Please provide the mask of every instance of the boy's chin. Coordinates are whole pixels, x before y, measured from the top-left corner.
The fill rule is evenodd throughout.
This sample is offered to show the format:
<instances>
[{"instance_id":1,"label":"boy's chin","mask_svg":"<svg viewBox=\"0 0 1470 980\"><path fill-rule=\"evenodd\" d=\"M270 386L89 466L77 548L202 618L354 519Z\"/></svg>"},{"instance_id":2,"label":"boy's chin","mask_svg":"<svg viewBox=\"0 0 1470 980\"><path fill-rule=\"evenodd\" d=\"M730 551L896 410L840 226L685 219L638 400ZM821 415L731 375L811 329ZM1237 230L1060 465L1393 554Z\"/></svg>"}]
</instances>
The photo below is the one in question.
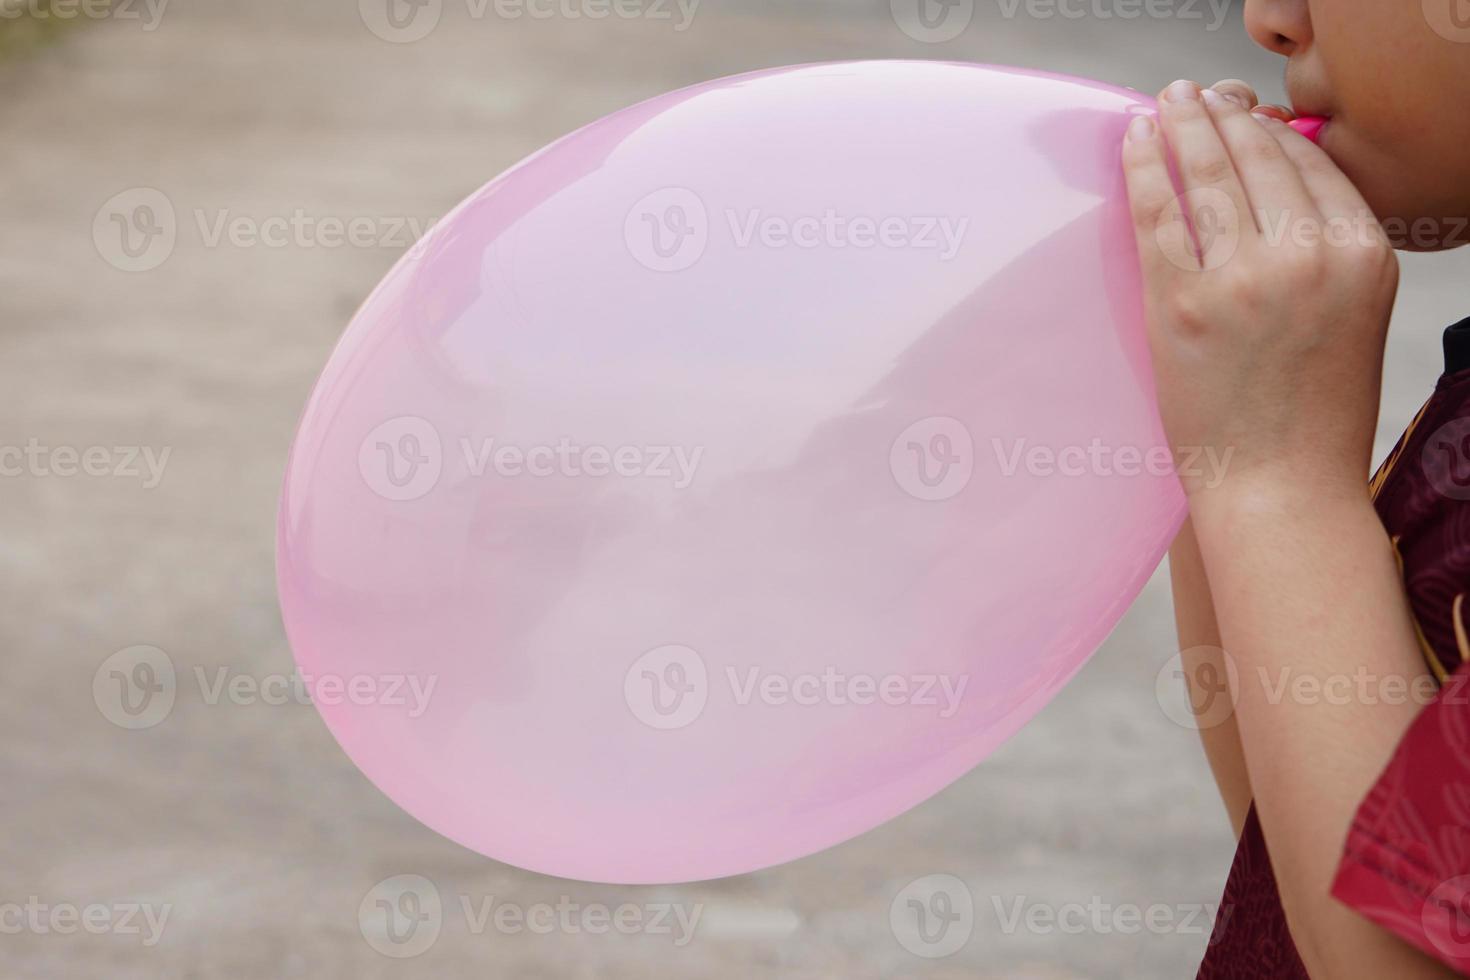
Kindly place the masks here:
<instances>
[{"instance_id":1,"label":"boy's chin","mask_svg":"<svg viewBox=\"0 0 1470 980\"><path fill-rule=\"evenodd\" d=\"M1470 244L1470 216L1456 216L1453 209L1436 208L1429 202L1402 199L1402 194L1395 196L1386 193L1381 202L1373 196L1364 195L1393 247L1400 251L1421 253L1449 251Z\"/></svg>"},{"instance_id":2,"label":"boy's chin","mask_svg":"<svg viewBox=\"0 0 1470 980\"><path fill-rule=\"evenodd\" d=\"M1430 184L1424 176L1405 172L1408 168L1382 165L1355 167L1351 159L1338 159L1338 164L1363 196L1392 245L1400 251L1446 251L1470 244L1470 203L1426 197L1418 191Z\"/></svg>"},{"instance_id":3,"label":"boy's chin","mask_svg":"<svg viewBox=\"0 0 1470 980\"><path fill-rule=\"evenodd\" d=\"M1396 249L1409 252L1431 252L1446 251L1470 244L1470 201L1464 200L1464 189L1457 185L1450 194L1439 196L1425 192L1445 182L1442 175L1424 172L1424 161L1435 159L1427 154L1419 160L1404 160L1401 154L1387 155L1354 144L1350 133L1340 130L1328 134L1322 145L1357 188Z\"/></svg>"},{"instance_id":4,"label":"boy's chin","mask_svg":"<svg viewBox=\"0 0 1470 980\"><path fill-rule=\"evenodd\" d=\"M1417 245L1407 236L1404 241L1394 240L1393 245L1396 250L1406 252L1424 253L1449 251L1463 246L1470 243L1465 241L1453 241L1439 244Z\"/></svg>"}]
</instances>

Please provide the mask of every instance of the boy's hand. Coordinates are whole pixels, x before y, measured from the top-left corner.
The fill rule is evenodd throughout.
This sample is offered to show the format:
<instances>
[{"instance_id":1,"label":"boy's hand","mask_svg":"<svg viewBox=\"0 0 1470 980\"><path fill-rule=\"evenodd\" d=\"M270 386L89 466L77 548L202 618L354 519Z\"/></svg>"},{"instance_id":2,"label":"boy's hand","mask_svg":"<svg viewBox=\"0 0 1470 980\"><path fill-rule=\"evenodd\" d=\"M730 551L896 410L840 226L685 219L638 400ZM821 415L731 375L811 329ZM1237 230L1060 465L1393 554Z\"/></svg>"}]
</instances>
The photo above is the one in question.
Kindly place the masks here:
<instances>
[{"instance_id":1,"label":"boy's hand","mask_svg":"<svg viewBox=\"0 0 1470 980\"><path fill-rule=\"evenodd\" d=\"M1217 93L1235 102L1243 108L1249 110L1288 122L1295 118L1295 114L1288 108L1275 105L1260 105L1258 95L1250 84L1238 79L1226 79L1214 83L1210 88Z\"/></svg>"},{"instance_id":2,"label":"boy's hand","mask_svg":"<svg viewBox=\"0 0 1470 980\"><path fill-rule=\"evenodd\" d=\"M1323 151L1284 124L1285 110L1255 110L1255 94L1242 82L1221 82L1222 93L1181 80L1161 93L1158 123L1146 116L1132 121L1123 154L1145 286L1145 304L1162 418L1175 451L1205 447L1232 454L1225 480L1214 490L1181 473L1196 516L1211 502L1259 499L1304 501L1319 493L1364 498L1378 404L1385 333L1397 286L1397 262L1382 230L1356 189ZM1183 189L1177 194L1169 175L1172 154Z\"/></svg>"}]
</instances>

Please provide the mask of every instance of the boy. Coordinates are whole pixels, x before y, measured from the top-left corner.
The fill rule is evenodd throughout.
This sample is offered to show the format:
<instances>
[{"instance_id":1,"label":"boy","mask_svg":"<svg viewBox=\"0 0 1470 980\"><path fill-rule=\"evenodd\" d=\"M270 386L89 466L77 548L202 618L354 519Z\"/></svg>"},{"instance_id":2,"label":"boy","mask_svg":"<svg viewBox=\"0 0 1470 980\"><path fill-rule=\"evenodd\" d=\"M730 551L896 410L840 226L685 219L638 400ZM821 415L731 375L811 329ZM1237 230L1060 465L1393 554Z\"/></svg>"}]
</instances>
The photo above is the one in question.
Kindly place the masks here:
<instances>
[{"instance_id":1,"label":"boy","mask_svg":"<svg viewBox=\"0 0 1470 980\"><path fill-rule=\"evenodd\" d=\"M1258 43L1286 57L1292 110L1259 107L1245 83L1174 83L1161 96L1158 116L1134 119L1122 148L1145 282L1146 307L1162 417L1173 445L1235 450L1227 478L1215 488L1185 480L1192 515L1170 553L1180 644L1194 656L1187 669L1235 679L1233 718L1203 732L1208 755L1240 842L1223 903L1231 906L1202 965L1200 977L1419 978L1470 973L1470 692L1465 597L1470 590L1470 342L1470 321L1446 333L1447 374L1370 487L1365 483L1376 421L1385 333L1398 282L1393 247L1440 248L1462 244L1470 201L1470 19L1464 0L1246 0L1246 27ZM1344 699L1278 697L1262 678L1331 680L1344 674L1383 681ZM1330 117L1317 146L1284 124L1294 115ZM1170 248L1170 211L1192 222L1186 249ZM1431 697L1389 697L1389 690L1425 690Z\"/></svg>"}]
</instances>

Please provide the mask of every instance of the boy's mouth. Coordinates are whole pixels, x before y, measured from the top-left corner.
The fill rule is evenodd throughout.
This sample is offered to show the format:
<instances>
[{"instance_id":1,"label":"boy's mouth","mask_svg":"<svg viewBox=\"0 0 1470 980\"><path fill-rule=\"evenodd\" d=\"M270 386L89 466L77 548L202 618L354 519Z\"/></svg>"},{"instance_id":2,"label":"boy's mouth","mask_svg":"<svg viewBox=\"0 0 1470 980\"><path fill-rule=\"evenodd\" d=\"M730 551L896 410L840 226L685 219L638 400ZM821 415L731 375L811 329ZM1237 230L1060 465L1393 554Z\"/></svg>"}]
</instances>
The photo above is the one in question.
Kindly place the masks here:
<instances>
[{"instance_id":1,"label":"boy's mouth","mask_svg":"<svg viewBox=\"0 0 1470 980\"><path fill-rule=\"evenodd\" d=\"M1325 100L1306 97L1302 97L1305 86L1293 84L1293 79L1288 71L1287 87L1291 98L1292 112L1296 118L1289 123L1294 129L1315 143L1319 143L1325 130L1332 121L1332 113L1324 105Z\"/></svg>"}]
</instances>

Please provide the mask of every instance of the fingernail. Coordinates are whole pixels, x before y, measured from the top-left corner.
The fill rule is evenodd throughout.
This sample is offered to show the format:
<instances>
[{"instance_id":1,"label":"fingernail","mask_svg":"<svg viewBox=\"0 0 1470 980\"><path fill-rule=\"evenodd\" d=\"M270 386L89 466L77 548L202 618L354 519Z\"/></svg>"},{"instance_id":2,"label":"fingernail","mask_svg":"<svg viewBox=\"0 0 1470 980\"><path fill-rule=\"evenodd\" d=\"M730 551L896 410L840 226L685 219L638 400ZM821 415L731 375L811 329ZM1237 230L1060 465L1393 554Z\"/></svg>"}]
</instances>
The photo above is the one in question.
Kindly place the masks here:
<instances>
[{"instance_id":1,"label":"fingernail","mask_svg":"<svg viewBox=\"0 0 1470 980\"><path fill-rule=\"evenodd\" d=\"M1236 91L1230 90L1219 93L1224 98L1244 109L1248 110L1252 108L1248 99Z\"/></svg>"},{"instance_id":2,"label":"fingernail","mask_svg":"<svg viewBox=\"0 0 1470 980\"><path fill-rule=\"evenodd\" d=\"M1202 91L1201 95L1204 102L1211 107L1217 107L1223 104L1224 99L1219 93L1212 89L1207 88Z\"/></svg>"},{"instance_id":3,"label":"fingernail","mask_svg":"<svg viewBox=\"0 0 1470 980\"><path fill-rule=\"evenodd\" d=\"M1126 135L1128 141L1138 141L1151 138L1156 130L1152 117L1145 115L1138 115L1133 118L1129 124Z\"/></svg>"},{"instance_id":4,"label":"fingernail","mask_svg":"<svg viewBox=\"0 0 1470 980\"><path fill-rule=\"evenodd\" d=\"M1200 98L1200 90L1196 83L1188 80L1178 80L1170 85L1164 92L1164 98L1171 102L1181 102L1192 101Z\"/></svg>"}]
</instances>

